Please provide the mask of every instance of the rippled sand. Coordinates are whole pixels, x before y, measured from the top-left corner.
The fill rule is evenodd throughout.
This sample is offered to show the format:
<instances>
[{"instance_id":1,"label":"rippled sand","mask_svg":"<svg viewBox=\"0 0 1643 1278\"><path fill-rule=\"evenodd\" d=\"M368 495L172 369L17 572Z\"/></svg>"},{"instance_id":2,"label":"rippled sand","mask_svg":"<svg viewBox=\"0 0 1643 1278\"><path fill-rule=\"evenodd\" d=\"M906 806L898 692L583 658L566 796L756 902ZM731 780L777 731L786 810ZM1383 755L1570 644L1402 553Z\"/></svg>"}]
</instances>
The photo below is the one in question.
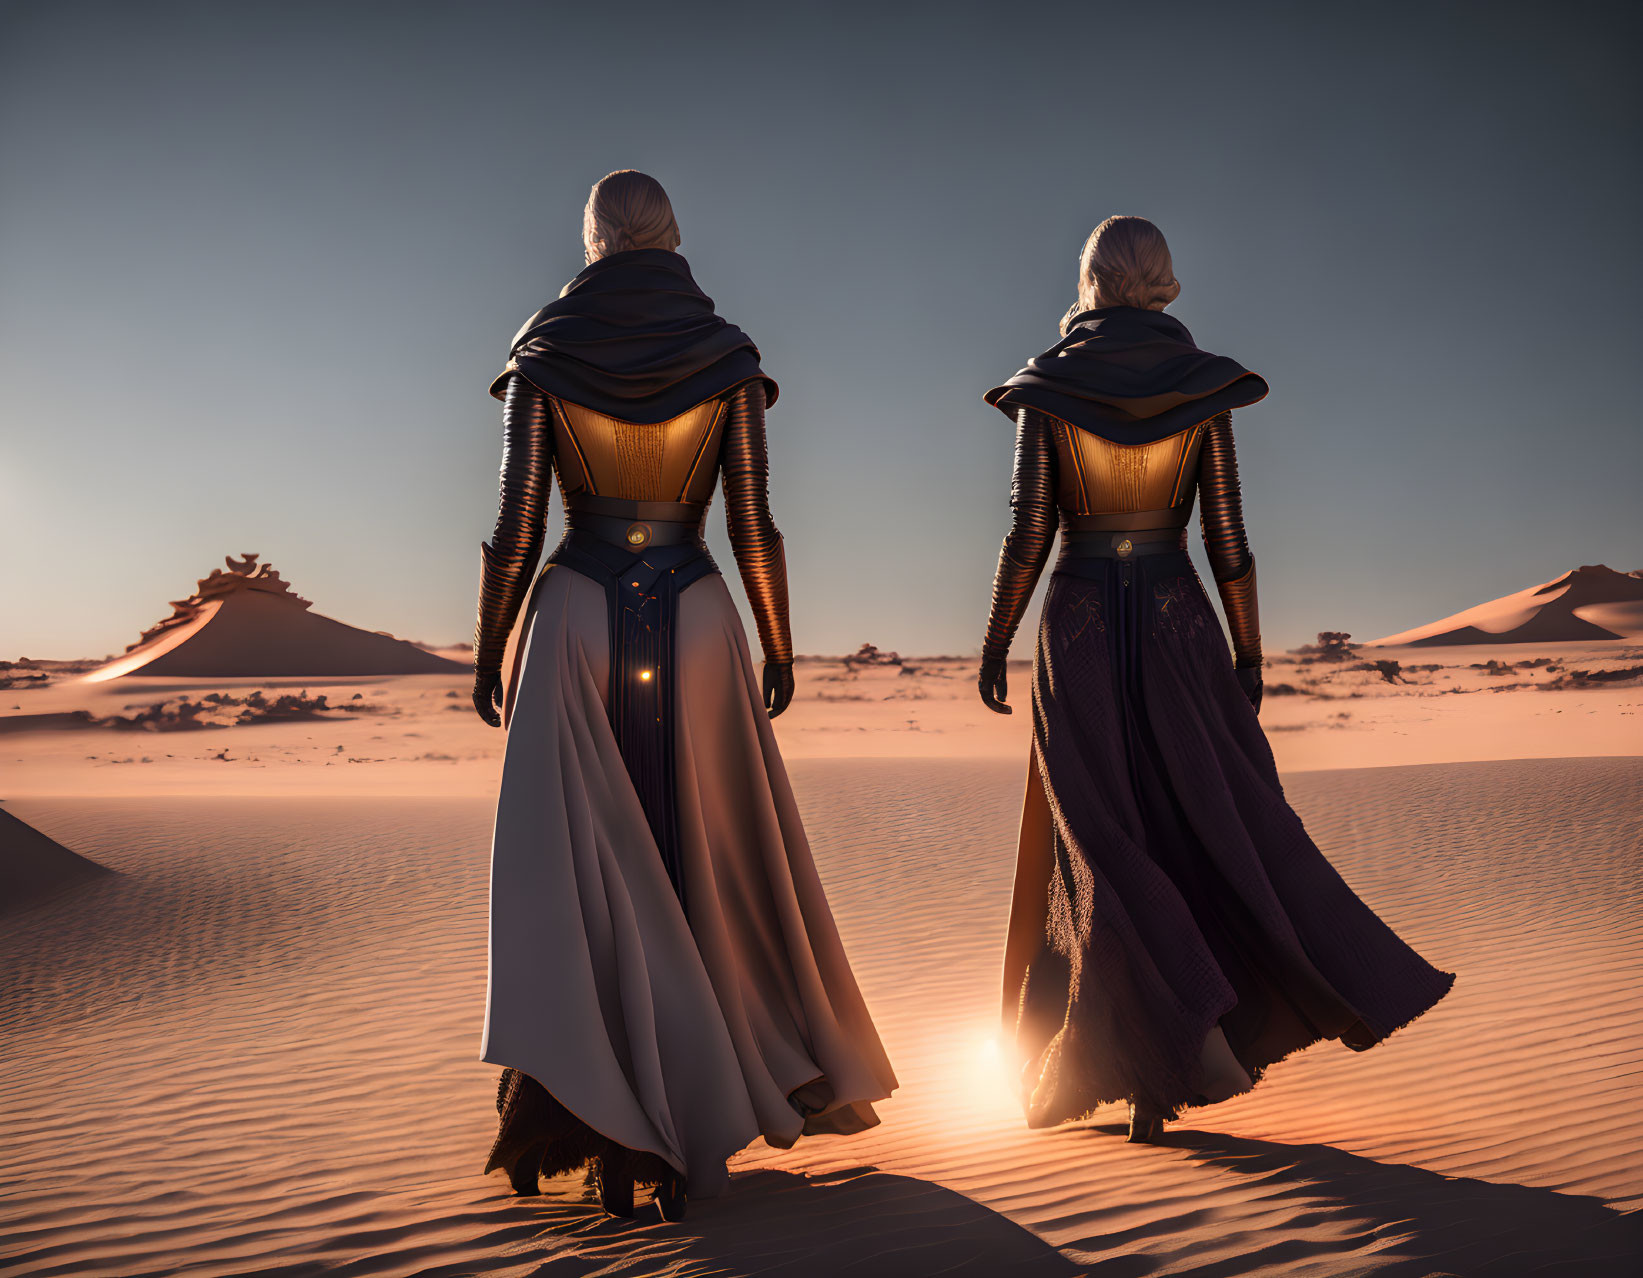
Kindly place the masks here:
<instances>
[{"instance_id":1,"label":"rippled sand","mask_svg":"<svg viewBox=\"0 0 1643 1278\"><path fill-rule=\"evenodd\" d=\"M114 873L5 921L0 936L0 1272L22 1274L888 1274L1635 1274L1643 1241L1643 759L1567 759L1301 773L1288 778L1292 798L1351 883L1433 962L1460 974L1455 992L1430 1015L1365 1056L1327 1044L1275 1067L1256 1094L1193 1114L1155 1148L1123 1144L1117 1108L1075 1127L1028 1134L1013 1109L989 1046L1022 771L1014 762L801 760L792 769L845 940L904 1085L872 1133L744 1154L729 1197L694 1205L685 1224L607 1222L571 1179L528 1201L478 1174L493 1129L493 1072L478 1063L489 803L475 798L33 799L7 808Z\"/></svg>"}]
</instances>

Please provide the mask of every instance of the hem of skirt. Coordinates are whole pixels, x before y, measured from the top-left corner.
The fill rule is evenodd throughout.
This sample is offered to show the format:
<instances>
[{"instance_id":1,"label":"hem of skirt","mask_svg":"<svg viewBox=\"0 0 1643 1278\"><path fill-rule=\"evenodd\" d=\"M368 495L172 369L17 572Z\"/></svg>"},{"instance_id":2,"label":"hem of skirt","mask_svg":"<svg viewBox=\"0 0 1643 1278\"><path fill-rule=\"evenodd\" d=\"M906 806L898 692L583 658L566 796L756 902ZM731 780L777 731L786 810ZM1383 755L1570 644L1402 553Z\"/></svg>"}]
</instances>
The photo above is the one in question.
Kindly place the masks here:
<instances>
[{"instance_id":1,"label":"hem of skirt","mask_svg":"<svg viewBox=\"0 0 1643 1278\"><path fill-rule=\"evenodd\" d=\"M1104 1106L1131 1102L1134 1098L1127 1095L1095 1096L1075 1103L1076 1107L1054 1116L1027 1116L1027 1125L1030 1130L1043 1130L1072 1123L1088 1121ZM1269 1060L1252 1064L1239 1060L1251 1079L1250 1087L1223 1099L1228 1100L1247 1094L1262 1082L1268 1069L1279 1062L1325 1041L1334 1041L1320 1035L1296 1046ZM1174 1117L1189 1110L1205 1108L1221 1101L1212 1101L1199 1094L1171 1099L1148 1098L1148 1103L1162 1111L1166 1117Z\"/></svg>"},{"instance_id":2,"label":"hem of skirt","mask_svg":"<svg viewBox=\"0 0 1643 1278\"><path fill-rule=\"evenodd\" d=\"M1322 1042L1338 1042L1349 1050L1356 1052L1365 1052L1383 1042L1427 1013L1451 991L1456 979L1455 974L1440 972L1442 980L1436 993L1402 1020L1369 1041L1360 1044L1352 1041L1353 1031L1361 1027L1367 1032L1373 1033L1362 1019L1337 1035L1319 1035L1268 1060L1244 1065L1252 1080L1250 1088L1234 1095L1245 1095L1261 1083L1271 1067ZM1177 1112L1202 1108L1222 1102L1199 1097L1177 1106Z\"/></svg>"},{"instance_id":3,"label":"hem of skirt","mask_svg":"<svg viewBox=\"0 0 1643 1278\"><path fill-rule=\"evenodd\" d=\"M1385 1041L1427 1013L1452 991L1457 979L1456 974L1437 970L1441 979L1437 984L1436 992L1406 1017L1361 1045L1349 1042L1342 1036L1343 1044L1351 1050L1361 1052L1367 1051Z\"/></svg>"},{"instance_id":4,"label":"hem of skirt","mask_svg":"<svg viewBox=\"0 0 1643 1278\"><path fill-rule=\"evenodd\" d=\"M1444 979L1436 994L1402 1020L1367 1043L1355 1045L1346 1038L1361 1021L1337 1035L1318 1035L1294 1046L1271 1058L1253 1062L1239 1061L1250 1075L1251 1087L1235 1095L1246 1095L1261 1083L1271 1067L1322 1042L1335 1041L1354 1051L1367 1051L1383 1042L1427 1013L1451 991L1456 979L1455 973L1439 973ZM1091 1119L1102 1106L1129 1102L1132 1098L1124 1094L1076 1102L1078 1109L1064 1111L1056 1117L1035 1117L1029 1112L1026 1122L1030 1130L1040 1130ZM1171 1113L1178 1114L1189 1110L1206 1108L1221 1101L1211 1101L1200 1094L1171 1101L1152 1101Z\"/></svg>"},{"instance_id":5,"label":"hem of skirt","mask_svg":"<svg viewBox=\"0 0 1643 1278\"><path fill-rule=\"evenodd\" d=\"M660 1152L623 1146L575 1113L527 1071L486 1058L502 1070L497 1090L499 1129L482 1174L505 1170L512 1174L513 1163L505 1157L504 1147L524 1153L537 1144L546 1143L538 1174L545 1177L565 1175L600 1163L632 1175L635 1185L656 1186L668 1175L689 1175ZM795 1093L827 1078L823 1073L791 1090L786 1096L802 1125L794 1134L760 1131L724 1155L723 1162L761 1138L770 1148L789 1149L806 1137L855 1135L879 1125L882 1121L873 1107L874 1102L888 1098L889 1093L872 1098L829 1103L823 1110L807 1109L794 1099ZM520 1130L506 1131L509 1075L516 1074L540 1091L535 1113L514 1121L526 1124ZM853 1121L837 1121L848 1114Z\"/></svg>"},{"instance_id":6,"label":"hem of skirt","mask_svg":"<svg viewBox=\"0 0 1643 1278\"><path fill-rule=\"evenodd\" d=\"M499 1129L482 1174L502 1169L512 1176L517 1163L539 1145L542 1149L536 1173L549 1178L572 1173L595 1165L631 1176L636 1185L655 1186L670 1176L687 1174L666 1156L655 1151L626 1147L586 1122L529 1073L511 1066L503 1066L496 1097ZM521 1087L529 1087L541 1094L520 1102L514 1099ZM514 1083L514 1096L510 1096L510 1075L524 1081Z\"/></svg>"},{"instance_id":7,"label":"hem of skirt","mask_svg":"<svg viewBox=\"0 0 1643 1278\"><path fill-rule=\"evenodd\" d=\"M882 1121L874 1108L875 1100L858 1100L833 1107L820 1114L806 1117L801 1136L812 1138L824 1136L846 1136L855 1135L880 1125ZM875 1098L881 1100L888 1097Z\"/></svg>"},{"instance_id":8,"label":"hem of skirt","mask_svg":"<svg viewBox=\"0 0 1643 1278\"><path fill-rule=\"evenodd\" d=\"M881 1120L873 1107L875 1103L889 1098L891 1091L887 1090L877 1095L840 1099L833 1090L829 1077L825 1072L819 1072L800 1084L786 1089L785 1096L788 1104L802 1120L799 1130L790 1137L783 1133L760 1132L768 1146L783 1149L792 1148L800 1138L828 1135L853 1135L880 1125ZM826 1089L826 1100L821 1104L808 1103L800 1094L819 1085Z\"/></svg>"}]
</instances>

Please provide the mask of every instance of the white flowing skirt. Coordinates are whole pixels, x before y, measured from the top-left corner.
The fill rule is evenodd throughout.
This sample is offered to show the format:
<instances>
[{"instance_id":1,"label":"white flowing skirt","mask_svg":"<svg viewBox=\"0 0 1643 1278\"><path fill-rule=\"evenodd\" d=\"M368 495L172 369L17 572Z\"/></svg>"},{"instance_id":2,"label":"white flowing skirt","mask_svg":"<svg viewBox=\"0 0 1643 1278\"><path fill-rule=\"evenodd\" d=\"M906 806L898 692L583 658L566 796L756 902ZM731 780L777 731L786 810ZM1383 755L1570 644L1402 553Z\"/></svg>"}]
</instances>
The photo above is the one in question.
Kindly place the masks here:
<instances>
[{"instance_id":1,"label":"white flowing skirt","mask_svg":"<svg viewBox=\"0 0 1643 1278\"><path fill-rule=\"evenodd\" d=\"M677 627L676 806L689 920L670 882L608 720L609 643L604 589L572 570L551 565L539 579L521 623L508 701L508 740L493 840L485 1061L528 1073L591 1129L630 1149L654 1153L685 1175L693 1196L712 1196L726 1184L725 1159L759 1137L785 1148L803 1134L855 1132L878 1123L869 1102L887 1097L897 1084L847 960L819 880L731 596L715 572L681 594Z\"/></svg>"}]
</instances>

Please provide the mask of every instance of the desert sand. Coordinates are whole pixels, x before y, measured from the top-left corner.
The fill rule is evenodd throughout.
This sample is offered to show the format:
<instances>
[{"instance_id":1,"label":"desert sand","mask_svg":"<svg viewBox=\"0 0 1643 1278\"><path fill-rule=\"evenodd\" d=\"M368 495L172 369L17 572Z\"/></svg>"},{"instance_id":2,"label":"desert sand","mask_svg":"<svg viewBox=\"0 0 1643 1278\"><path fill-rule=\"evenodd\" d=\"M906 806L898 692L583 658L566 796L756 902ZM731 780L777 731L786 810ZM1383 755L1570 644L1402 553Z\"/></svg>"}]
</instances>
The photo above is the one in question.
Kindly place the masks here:
<instances>
[{"instance_id":1,"label":"desert sand","mask_svg":"<svg viewBox=\"0 0 1643 1278\"><path fill-rule=\"evenodd\" d=\"M6 794L123 796L273 794L494 796L504 739L473 714L468 673L342 678L168 678L133 676L89 684L79 666L37 663L0 685L0 762ZM1337 655L1275 654L1268 659L1263 720L1282 771L1500 759L1630 755L1643 748L1643 642L1586 642L1511 647L1347 648ZM776 724L786 758L993 759L1025 760L1031 739L1031 670L1024 660L1009 665L1011 716L993 715L976 699L974 658L906 658L881 653L874 659L800 658L798 698ZM438 654L458 663L465 653L450 648Z\"/></svg>"},{"instance_id":2,"label":"desert sand","mask_svg":"<svg viewBox=\"0 0 1643 1278\"><path fill-rule=\"evenodd\" d=\"M1464 647L1316 645L1273 662L1264 717L1293 801L1345 877L1417 948L1460 980L1434 1012L1363 1056L1327 1043L1275 1066L1254 1094L1186 1116L1156 1148L1126 1145L1118 1107L1048 1133L1025 1130L990 1038L1031 714L1026 665L1011 667L1012 717L991 716L974 698L973 661L876 655L800 662L800 697L777 726L847 948L903 1083L874 1131L740 1155L728 1196L693 1205L684 1223L606 1221L578 1179L554 1180L533 1200L479 1175L494 1124L494 1072L479 1063L489 822L503 739L474 716L462 672L303 679L135 677L85 683L83 666L37 663L0 672L0 757L7 813L40 837L4 845L2 865L48 867L58 847L105 868L0 916L0 1272L11 1274L1119 1275L1635 1274L1643 1255L1643 763L1643 644L1620 640Z\"/></svg>"}]
</instances>

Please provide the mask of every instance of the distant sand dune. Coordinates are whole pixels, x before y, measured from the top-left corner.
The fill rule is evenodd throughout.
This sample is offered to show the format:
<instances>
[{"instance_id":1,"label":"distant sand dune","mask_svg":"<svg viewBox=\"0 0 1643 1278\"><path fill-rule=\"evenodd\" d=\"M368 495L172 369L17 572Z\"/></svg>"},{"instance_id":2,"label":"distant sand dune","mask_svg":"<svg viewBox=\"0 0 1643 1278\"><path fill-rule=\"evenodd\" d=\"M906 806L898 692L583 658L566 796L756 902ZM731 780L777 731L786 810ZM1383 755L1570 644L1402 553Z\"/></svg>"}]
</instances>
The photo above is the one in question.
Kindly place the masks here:
<instances>
[{"instance_id":1,"label":"distant sand dune","mask_svg":"<svg viewBox=\"0 0 1643 1278\"><path fill-rule=\"evenodd\" d=\"M1426 646L1501 643L1556 643L1643 637L1643 578L1597 565L1583 566L1549 582L1485 603L1435 622L1374 641L1376 646Z\"/></svg>"},{"instance_id":2,"label":"distant sand dune","mask_svg":"<svg viewBox=\"0 0 1643 1278\"><path fill-rule=\"evenodd\" d=\"M1642 759L1541 760L1291 775L1289 793L1350 882L1431 960L1460 974L1455 992L1429 1016L1365 1055L1325 1045L1277 1066L1255 1094L1191 1115L1154 1148L1125 1145L1116 1108L1054 1132L1026 1132L989 1051L1021 774L1019 761L799 760L793 776L844 938L904 1085L871 1133L743 1155L728 1197L695 1205L682 1226L607 1221L571 1179L526 1202L477 1174L492 1132L494 1073L478 1062L490 801L475 799L36 799L20 807L36 824L121 872L13 918L1 933L0 1108L0 1271L33 1275L784 1275L1266 1275L1635 1274L1643 1248L1643 869Z\"/></svg>"}]
</instances>

